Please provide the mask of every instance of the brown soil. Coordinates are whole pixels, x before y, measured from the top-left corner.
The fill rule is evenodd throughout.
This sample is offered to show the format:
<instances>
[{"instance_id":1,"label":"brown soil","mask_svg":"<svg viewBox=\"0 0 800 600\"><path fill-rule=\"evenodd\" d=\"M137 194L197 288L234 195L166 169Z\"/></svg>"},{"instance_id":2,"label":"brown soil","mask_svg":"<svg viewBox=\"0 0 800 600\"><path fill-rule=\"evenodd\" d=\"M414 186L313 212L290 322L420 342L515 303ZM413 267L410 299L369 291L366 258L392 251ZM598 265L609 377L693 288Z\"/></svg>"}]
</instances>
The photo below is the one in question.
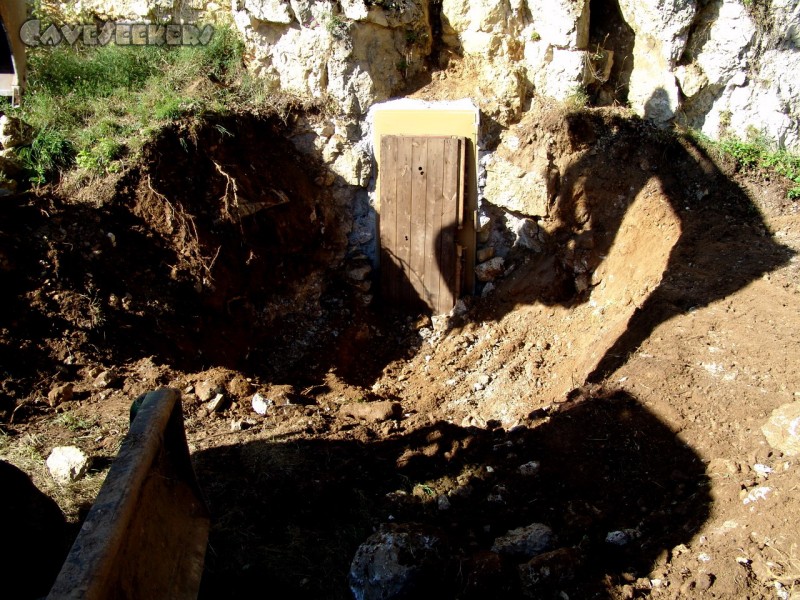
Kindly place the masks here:
<instances>
[{"instance_id":1,"label":"brown soil","mask_svg":"<svg viewBox=\"0 0 800 600\"><path fill-rule=\"evenodd\" d=\"M559 200L540 224L542 253L512 251L509 271L488 297L467 299L467 311L448 318L398 313L376 302L369 308L345 282L346 211L314 183L320 171L285 143L281 122L241 118L166 131L151 145L140 167L77 200L42 192L1 204L0 275L10 301L0 317L2 457L28 471L41 489L56 497L72 523L82 518L81 488L56 491L42 466L51 446L75 443L96 459L89 481L99 484L125 433L128 405L141 392L164 384L183 390L187 432L198 476L214 516L201 597L252 597L258 590L299 598L348 598L347 571L357 547L382 523L416 523L436 529L447 543L451 560L428 589L429 596L467 598L563 597L576 598L776 598L800 582L797 462L768 447L760 429L772 410L800 395L797 371L800 218L781 181L746 179L687 141L676 140L618 112L597 110L571 114L531 112L507 133L520 139L512 160L524 166L544 146L560 175ZM489 553L496 536L537 521L552 527L572 576L532 591L519 577L517 563ZM339 412L343 403L399 401L403 416L387 421L359 421ZM233 404L211 415L197 396L208 384L225 386ZM46 393L58 382L74 382L74 399L52 409ZM276 401L263 418L249 407L255 390ZM122 377L116 386L96 387L98 371L113 367ZM607 544L608 532L631 530L627 546ZM772 488L764 500L742 502L758 485ZM766 478L753 469L758 463L773 469ZM534 474L519 466L539 462Z\"/></svg>"}]
</instances>

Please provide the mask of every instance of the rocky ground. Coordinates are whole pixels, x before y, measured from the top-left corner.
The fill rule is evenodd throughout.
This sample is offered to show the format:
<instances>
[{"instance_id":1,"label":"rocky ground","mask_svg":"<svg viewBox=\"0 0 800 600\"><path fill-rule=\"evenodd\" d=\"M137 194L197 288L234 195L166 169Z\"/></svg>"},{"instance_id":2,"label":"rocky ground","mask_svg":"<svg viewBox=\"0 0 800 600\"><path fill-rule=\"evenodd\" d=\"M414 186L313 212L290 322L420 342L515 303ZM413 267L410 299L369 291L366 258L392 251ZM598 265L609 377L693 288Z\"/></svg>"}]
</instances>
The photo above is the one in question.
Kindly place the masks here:
<instances>
[{"instance_id":1,"label":"rocky ground","mask_svg":"<svg viewBox=\"0 0 800 600\"><path fill-rule=\"evenodd\" d=\"M126 433L130 402L143 391L166 385L182 390L189 447L213 517L201 597L250 597L260 589L301 598L386 597L489 598L800 598L797 437L769 426L777 409L796 420L800 383L797 371L800 217L782 182L744 176L689 141L672 139L614 110L530 115L503 135L518 137L518 159L545 144L560 172L559 201L504 258L504 272L484 295L466 299L448 316L409 315L382 305L354 275L339 218L347 211L319 180L323 166L310 166L283 140L280 122L236 120L217 123L192 132L178 128L162 133L138 168L69 197L48 190L7 199L0 206L0 274L8 302L0 324L3 376L0 415L0 457L23 469L67 514L67 540L85 513ZM89 457L88 472L75 482L54 483L44 462L55 446L77 446ZM487 239L503 237L503 216L496 214ZM242 156L257 163L246 172Z\"/></svg>"}]
</instances>

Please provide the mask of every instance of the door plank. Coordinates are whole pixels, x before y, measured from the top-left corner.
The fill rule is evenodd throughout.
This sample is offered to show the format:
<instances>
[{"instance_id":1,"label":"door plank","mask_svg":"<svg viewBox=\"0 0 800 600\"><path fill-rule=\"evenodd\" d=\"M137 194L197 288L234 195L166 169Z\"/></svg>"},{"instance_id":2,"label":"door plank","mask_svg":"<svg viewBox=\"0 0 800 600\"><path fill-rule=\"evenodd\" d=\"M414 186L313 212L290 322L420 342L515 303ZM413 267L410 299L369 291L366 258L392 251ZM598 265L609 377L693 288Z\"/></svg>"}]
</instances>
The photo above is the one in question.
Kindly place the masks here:
<instances>
[{"instance_id":1,"label":"door plank","mask_svg":"<svg viewBox=\"0 0 800 600\"><path fill-rule=\"evenodd\" d=\"M436 313L440 312L441 299L440 294L440 267L438 262L442 217L444 166L444 155L445 147L443 138L433 138L428 141L428 186L426 210L426 228L424 278L424 285L427 303Z\"/></svg>"},{"instance_id":2,"label":"door plank","mask_svg":"<svg viewBox=\"0 0 800 600\"><path fill-rule=\"evenodd\" d=\"M426 214L428 174L427 170L428 148L428 139L420 137L414 137L412 145L412 183L411 234L409 260L409 269L411 289L410 303L427 302L424 285L426 223Z\"/></svg>"},{"instance_id":3,"label":"door plank","mask_svg":"<svg viewBox=\"0 0 800 600\"><path fill-rule=\"evenodd\" d=\"M459 169L459 154L460 140L456 138L445 139L442 215L439 252L440 278L440 309L445 306L454 307L456 294L455 259L455 238L457 222L458 185L457 176Z\"/></svg>"},{"instance_id":4,"label":"door plank","mask_svg":"<svg viewBox=\"0 0 800 600\"><path fill-rule=\"evenodd\" d=\"M465 224L464 205L464 162L465 142L462 138L438 136L381 136L380 193L381 292L386 301L408 306L423 303L438 314L449 312L460 292L461 278L456 245L457 229Z\"/></svg>"},{"instance_id":5,"label":"door plank","mask_svg":"<svg viewBox=\"0 0 800 600\"><path fill-rule=\"evenodd\" d=\"M397 208L396 255L403 275L399 277L397 298L402 304L407 304L411 298L411 274L409 268L411 241L412 175L413 147L413 138L402 136L399 140L397 160L397 181L396 194Z\"/></svg>"},{"instance_id":6,"label":"door plank","mask_svg":"<svg viewBox=\"0 0 800 600\"><path fill-rule=\"evenodd\" d=\"M397 151L398 141L395 136L381 136L381 164L379 165L381 182L379 225L381 250L380 258L381 264L381 292L383 297L390 301L394 301L398 295L399 272L403 270L395 255L397 244L397 197L396 193Z\"/></svg>"}]
</instances>

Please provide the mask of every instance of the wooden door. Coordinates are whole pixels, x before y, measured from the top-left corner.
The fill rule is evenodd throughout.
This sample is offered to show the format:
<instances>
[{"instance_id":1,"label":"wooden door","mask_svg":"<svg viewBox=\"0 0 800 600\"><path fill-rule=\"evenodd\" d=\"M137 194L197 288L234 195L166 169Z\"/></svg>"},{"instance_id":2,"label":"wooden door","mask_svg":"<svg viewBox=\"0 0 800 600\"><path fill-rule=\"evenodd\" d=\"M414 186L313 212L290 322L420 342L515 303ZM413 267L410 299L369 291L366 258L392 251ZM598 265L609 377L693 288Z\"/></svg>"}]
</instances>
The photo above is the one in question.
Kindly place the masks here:
<instances>
[{"instance_id":1,"label":"wooden door","mask_svg":"<svg viewBox=\"0 0 800 600\"><path fill-rule=\"evenodd\" d=\"M457 241L457 232L463 225L464 201L464 178L466 139L458 137L412 136L385 135L381 137L380 189L381 292L385 302L415 307L424 304L436 314L446 313L452 308L461 291L461 253Z\"/></svg>"}]
</instances>

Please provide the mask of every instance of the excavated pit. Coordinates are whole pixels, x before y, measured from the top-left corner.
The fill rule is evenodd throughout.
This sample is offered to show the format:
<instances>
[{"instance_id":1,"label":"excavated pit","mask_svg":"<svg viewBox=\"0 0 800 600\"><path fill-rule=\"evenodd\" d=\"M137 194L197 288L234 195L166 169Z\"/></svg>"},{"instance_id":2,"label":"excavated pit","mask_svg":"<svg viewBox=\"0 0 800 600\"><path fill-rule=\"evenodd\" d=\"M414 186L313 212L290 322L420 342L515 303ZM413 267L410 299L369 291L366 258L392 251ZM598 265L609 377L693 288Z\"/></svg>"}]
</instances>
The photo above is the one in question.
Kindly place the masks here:
<instances>
[{"instance_id":1,"label":"excavated pit","mask_svg":"<svg viewBox=\"0 0 800 600\"><path fill-rule=\"evenodd\" d=\"M358 546L379 528L432 536L445 548L420 568L412 597L504 598L533 597L616 597L630 577L645 576L664 549L690 541L710 515L709 479L701 459L652 408L608 380L657 329L677 317L726 297L787 262L789 253L764 233L764 222L748 197L696 147L611 110L530 114L506 133L517 138L515 151L501 141L499 155L527 170L545 147L558 179L547 214L536 216L538 248L510 248L506 273L487 297L467 299L468 311L444 319L393 311L347 283L348 234L354 208L326 188L327 165L294 149L284 121L252 117L210 118L201 126L168 128L146 149L141 163L108 187L86 188L79 199L35 195L2 205L2 281L16 305L1 318L5 418L30 419L49 410L33 389L38 381L86 380L75 389L83 411L124 409L131 397L156 384L185 389L186 426L199 478L214 517L201 597L249 597L262 591L299 598L348 598L359 576L348 573ZM555 532L551 553L537 565L496 549L494 541L512 528L545 522ZM91 365L125 369L123 389L94 396ZM233 404L217 415L198 399L201 385L225 385ZM376 406L375 402L400 403L400 419L352 419L353 406ZM254 421L249 399L256 390L275 401L267 415ZM614 531L628 536L626 544L610 547L605 538ZM517 215L495 206L496 228ZM557 570L555 579L540 579L539 567Z\"/></svg>"}]
</instances>

